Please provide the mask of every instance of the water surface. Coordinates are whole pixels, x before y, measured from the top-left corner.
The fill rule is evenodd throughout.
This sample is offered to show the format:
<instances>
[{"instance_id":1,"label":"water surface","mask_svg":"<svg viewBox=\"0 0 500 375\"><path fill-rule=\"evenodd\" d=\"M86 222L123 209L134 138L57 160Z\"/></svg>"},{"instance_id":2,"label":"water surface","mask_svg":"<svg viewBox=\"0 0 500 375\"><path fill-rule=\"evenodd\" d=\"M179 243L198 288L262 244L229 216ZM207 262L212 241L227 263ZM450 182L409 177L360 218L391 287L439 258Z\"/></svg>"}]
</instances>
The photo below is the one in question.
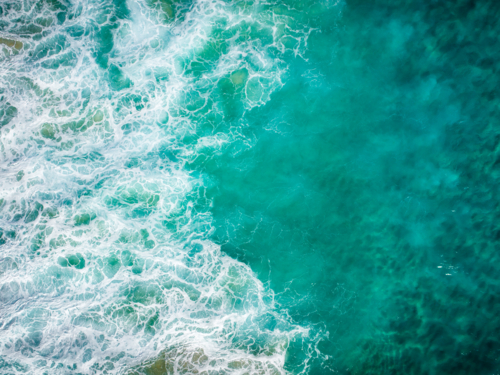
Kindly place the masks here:
<instances>
[{"instance_id":1,"label":"water surface","mask_svg":"<svg viewBox=\"0 0 500 375\"><path fill-rule=\"evenodd\" d=\"M498 372L500 295L498 247L498 142L500 138L497 66L499 5L493 1L438 2L405 0L287 1L143 0L31 1L0 3L0 304L0 368L3 374L96 374L493 374Z\"/></svg>"}]
</instances>

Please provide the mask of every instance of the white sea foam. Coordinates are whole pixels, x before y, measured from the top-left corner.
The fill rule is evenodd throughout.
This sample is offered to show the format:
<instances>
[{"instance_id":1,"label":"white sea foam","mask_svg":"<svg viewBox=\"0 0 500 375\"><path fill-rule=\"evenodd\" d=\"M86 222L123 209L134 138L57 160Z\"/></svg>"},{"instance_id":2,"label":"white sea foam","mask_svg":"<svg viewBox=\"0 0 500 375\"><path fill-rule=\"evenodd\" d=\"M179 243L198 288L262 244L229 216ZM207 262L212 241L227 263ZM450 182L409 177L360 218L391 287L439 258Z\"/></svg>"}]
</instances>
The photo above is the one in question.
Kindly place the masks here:
<instances>
[{"instance_id":1,"label":"white sea foam","mask_svg":"<svg viewBox=\"0 0 500 375\"><path fill-rule=\"evenodd\" d=\"M48 6L2 4L9 37L25 43L20 52L6 50L0 73L2 111L14 106L18 112L0 128L0 229L2 233L0 249L0 367L9 372L48 373L132 373L146 366L170 373L226 373L282 374L288 341L307 332L276 311L272 295L245 265L224 255L209 239L212 229L209 203L204 194L204 178L188 171L185 163L201 155L210 155L240 136L237 120L231 129L212 125L225 119L217 85L222 79L233 84L244 111L266 103L272 92L282 87L285 67L278 54L286 51L285 37L292 37L294 54L305 46L309 30L286 25L290 17L274 15L272 5L202 0L181 7L146 1L126 2L131 15L118 20L119 9L107 0L69 3L65 21L58 22L58 11ZM29 37L14 20L22 18L25 27L41 16L54 21ZM267 44L248 31L252 27L270 30ZM114 48L107 48L98 31L108 26ZM108 62L98 62L104 50ZM210 44L218 46L208 54Z\"/></svg>"}]
</instances>

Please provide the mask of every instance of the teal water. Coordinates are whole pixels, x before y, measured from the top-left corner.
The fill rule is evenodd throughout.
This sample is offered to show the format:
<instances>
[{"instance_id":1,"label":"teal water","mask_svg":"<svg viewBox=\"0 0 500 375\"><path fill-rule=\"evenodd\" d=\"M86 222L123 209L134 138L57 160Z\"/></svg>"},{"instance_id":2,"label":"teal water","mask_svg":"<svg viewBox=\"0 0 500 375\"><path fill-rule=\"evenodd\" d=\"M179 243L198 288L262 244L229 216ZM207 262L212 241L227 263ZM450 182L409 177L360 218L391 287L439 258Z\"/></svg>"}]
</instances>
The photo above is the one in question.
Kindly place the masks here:
<instances>
[{"instance_id":1,"label":"teal water","mask_svg":"<svg viewBox=\"0 0 500 375\"><path fill-rule=\"evenodd\" d=\"M498 252L499 109L497 65L500 3L489 1L344 0L228 1L129 0L46 1L0 1L0 354L0 374L495 374L500 370L500 268Z\"/></svg>"}]
</instances>

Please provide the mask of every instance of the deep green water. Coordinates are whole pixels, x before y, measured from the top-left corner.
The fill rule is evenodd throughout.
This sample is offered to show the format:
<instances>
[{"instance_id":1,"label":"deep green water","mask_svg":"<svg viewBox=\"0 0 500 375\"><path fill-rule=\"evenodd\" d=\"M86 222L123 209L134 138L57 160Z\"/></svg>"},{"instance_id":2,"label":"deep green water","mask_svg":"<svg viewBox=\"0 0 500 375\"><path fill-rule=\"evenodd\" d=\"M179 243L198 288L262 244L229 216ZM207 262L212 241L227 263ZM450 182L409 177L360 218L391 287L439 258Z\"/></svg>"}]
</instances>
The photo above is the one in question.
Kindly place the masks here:
<instances>
[{"instance_id":1,"label":"deep green water","mask_svg":"<svg viewBox=\"0 0 500 375\"><path fill-rule=\"evenodd\" d=\"M0 374L331 374L495 374L500 372L500 208L498 199L500 172L500 113L498 63L500 52L500 1L345 0L197 1L151 0L27 1L0 1L0 261Z\"/></svg>"}]
</instances>

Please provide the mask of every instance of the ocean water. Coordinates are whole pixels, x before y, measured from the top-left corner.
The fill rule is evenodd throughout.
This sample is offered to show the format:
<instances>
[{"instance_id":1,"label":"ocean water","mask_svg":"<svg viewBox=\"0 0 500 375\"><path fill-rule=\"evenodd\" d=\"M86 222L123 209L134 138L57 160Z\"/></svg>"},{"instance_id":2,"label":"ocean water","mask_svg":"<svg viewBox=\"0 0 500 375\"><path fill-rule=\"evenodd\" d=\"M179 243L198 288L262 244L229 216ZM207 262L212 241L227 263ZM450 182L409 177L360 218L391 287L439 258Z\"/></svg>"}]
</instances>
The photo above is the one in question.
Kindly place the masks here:
<instances>
[{"instance_id":1,"label":"ocean water","mask_svg":"<svg viewBox=\"0 0 500 375\"><path fill-rule=\"evenodd\" d=\"M499 32L500 3L495 1L334 0L1 0L0 11L0 374L273 374L495 374L500 372L500 168Z\"/></svg>"}]
</instances>

